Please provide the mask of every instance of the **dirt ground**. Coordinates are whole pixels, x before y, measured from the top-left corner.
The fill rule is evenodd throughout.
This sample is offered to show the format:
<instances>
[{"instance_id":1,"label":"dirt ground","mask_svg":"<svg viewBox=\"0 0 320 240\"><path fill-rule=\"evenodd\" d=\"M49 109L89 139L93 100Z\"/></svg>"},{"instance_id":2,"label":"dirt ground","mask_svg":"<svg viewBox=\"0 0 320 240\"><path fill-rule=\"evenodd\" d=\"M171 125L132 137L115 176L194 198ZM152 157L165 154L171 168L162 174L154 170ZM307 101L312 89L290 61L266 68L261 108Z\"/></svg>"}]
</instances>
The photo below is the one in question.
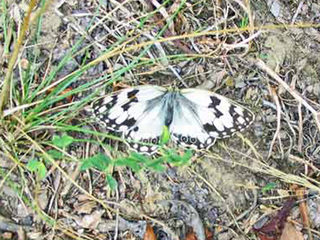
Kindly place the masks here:
<instances>
[{"instance_id":1,"label":"dirt ground","mask_svg":"<svg viewBox=\"0 0 320 240\"><path fill-rule=\"evenodd\" d=\"M128 168L120 167L113 169L113 176L118 182L118 189L112 192L105 182L104 174L98 171L79 172L80 163L76 161L60 161L60 166L83 188L89 191L98 201L91 199L83 193L55 168L49 169L50 175L35 188L28 189L30 195L37 190L37 199L29 198L39 203L42 213L24 202L5 180L0 186L0 239L200 239L230 240L255 239L320 239L320 213L319 184L320 134L319 125L320 95L320 1L309 1L269 0L261 1L221 0L185 1L135 0L119 1L67 1L61 0L49 5L42 20L42 27L35 45L28 41L21 57L27 57L28 51L37 52L40 79L49 71L58 67L63 58L79 39L84 38L73 58L58 71L56 79L60 79L77 70L84 64L98 59L113 44L125 36L124 41L130 39L122 51L91 66L72 84L73 88L125 68L117 80L123 88L127 85L152 84L163 86L192 87L209 89L234 100L252 110L255 115L255 121L248 129L225 140L220 140L207 152L195 152L189 163L180 167L170 165L161 173L145 169L137 173ZM104 150L78 141L65 150L77 160ZM20 1L7 4L12 17L18 27L28 6L28 2ZM141 46L127 50L132 46L153 40L167 23L168 27L163 33L161 39L190 34L189 36L154 44L149 48ZM87 107L83 109L75 121L85 121L92 117ZM143 50L147 51L138 61L148 58L153 60L145 64L130 66ZM95 90L90 88L74 96L74 101L84 98ZM0 167L5 170L11 166L3 155ZM101 90L101 95L111 92L112 88L108 86ZM116 141L112 141L125 153L126 148ZM17 185L21 176L13 172ZM44 213L50 216L51 220L43 221ZM89 135L83 134L75 137L86 139ZM96 129L104 131L103 127L95 124ZM92 125L84 125L85 129L92 129ZM106 149L108 156L114 154ZM54 226L47 223L53 219ZM174 21L169 21L171 16L175 16ZM249 27L242 32L240 27ZM162 5L162 10L154 13Z\"/></svg>"}]
</instances>

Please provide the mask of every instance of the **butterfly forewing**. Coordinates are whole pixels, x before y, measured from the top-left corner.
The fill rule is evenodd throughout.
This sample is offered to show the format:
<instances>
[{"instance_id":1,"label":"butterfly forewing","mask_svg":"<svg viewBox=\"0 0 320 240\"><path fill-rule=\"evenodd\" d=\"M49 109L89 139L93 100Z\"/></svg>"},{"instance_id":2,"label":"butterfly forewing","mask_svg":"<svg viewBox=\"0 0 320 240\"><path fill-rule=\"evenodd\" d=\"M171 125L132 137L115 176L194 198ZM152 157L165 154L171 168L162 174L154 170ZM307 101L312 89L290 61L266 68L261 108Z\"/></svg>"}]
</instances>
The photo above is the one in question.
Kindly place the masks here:
<instances>
[{"instance_id":1,"label":"butterfly forewing","mask_svg":"<svg viewBox=\"0 0 320 240\"><path fill-rule=\"evenodd\" d=\"M92 104L93 113L97 118L107 129L122 133L124 138L129 140L127 143L129 147L139 152L150 153L156 151L157 147L151 144L159 144L159 140L161 135L164 122L161 122L161 107L160 107L162 96L166 93L166 89L158 86L151 86L147 85L145 86L141 86L130 88L113 93L105 97L99 99ZM146 142L150 144L142 144Z\"/></svg>"},{"instance_id":2,"label":"butterfly forewing","mask_svg":"<svg viewBox=\"0 0 320 240\"><path fill-rule=\"evenodd\" d=\"M146 113L147 102L160 96L165 93L166 89L159 87L151 86L145 85L147 86L142 86L130 88L119 91L98 99L97 101L93 102L92 106L93 112L97 119L105 125L110 130L123 132L127 130L132 128L136 123L137 119Z\"/></svg>"}]
</instances>

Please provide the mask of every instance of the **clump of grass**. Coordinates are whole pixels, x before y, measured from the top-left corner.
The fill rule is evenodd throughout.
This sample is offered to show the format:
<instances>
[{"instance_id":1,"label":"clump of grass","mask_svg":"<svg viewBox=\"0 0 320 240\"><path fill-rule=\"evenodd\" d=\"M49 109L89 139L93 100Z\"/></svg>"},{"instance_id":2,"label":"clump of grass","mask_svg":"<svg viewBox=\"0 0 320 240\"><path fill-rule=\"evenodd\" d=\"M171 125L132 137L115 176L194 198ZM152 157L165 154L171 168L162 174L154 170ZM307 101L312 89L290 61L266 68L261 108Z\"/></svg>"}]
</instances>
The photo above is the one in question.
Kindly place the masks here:
<instances>
[{"instance_id":1,"label":"clump of grass","mask_svg":"<svg viewBox=\"0 0 320 240\"><path fill-rule=\"evenodd\" d=\"M191 157L191 152L187 152L182 156L173 150L167 150L161 157L154 159L135 153L125 155L112 151L113 158L106 154L97 153L82 159L78 159L70 154L68 149L78 143L89 143L103 149L111 147L103 143L104 139L122 140L115 136L94 130L94 121L88 115L87 109L94 97L113 83L120 80L121 76L135 68L150 66L165 58L164 56L152 60L144 57L154 43L134 44L136 36L128 34L115 40L99 57L90 61L85 59L78 69L63 77L58 77L68 62L72 61L76 56L82 54L85 36L79 39L67 52L55 68L48 66L49 71L44 75L39 75L41 69L37 63L42 60L37 54L24 48L24 41L27 37L35 46L41 30L43 14L48 6L48 2L31 0L20 31L14 46L14 50L10 58L0 95L0 152L10 163L11 169L1 171L2 182L0 188L5 184L11 186L14 181L10 178L13 172L17 173L19 178L24 179L21 184L12 189L20 193L22 199L35 209L35 213L43 216L43 220L51 226L58 224L44 214L37 202L33 203L28 194L24 193L23 188L36 189L53 173L49 169L56 169L77 188L110 211L108 206L85 190L60 167L59 162L78 162L82 170L95 168L104 173L106 177L106 184L112 189L116 189L117 182L113 175L114 168L120 167L127 167L135 171L141 171L147 169L154 171L164 171L166 163L179 165L186 164ZM83 84L76 84L86 71L101 62L129 51L138 50L143 47L137 56L126 66L99 78L93 79ZM24 56L28 66L20 69L19 81L16 79L15 66L20 64L20 56ZM31 13L38 3L39 8L38 15L31 23ZM8 11L3 16L6 28L12 25L8 23ZM24 177L26 172L33 176L32 184ZM139 24L139 29L144 29L147 17ZM155 38L159 38L167 27L167 23ZM8 40L5 35L6 50L9 51ZM79 93L87 93L86 97L78 98ZM77 138L81 134L85 134L85 138ZM90 29L94 25L90 24L86 30ZM180 56L172 56L176 59L182 58ZM81 121L76 121L80 115ZM37 198L37 192L33 198Z\"/></svg>"}]
</instances>

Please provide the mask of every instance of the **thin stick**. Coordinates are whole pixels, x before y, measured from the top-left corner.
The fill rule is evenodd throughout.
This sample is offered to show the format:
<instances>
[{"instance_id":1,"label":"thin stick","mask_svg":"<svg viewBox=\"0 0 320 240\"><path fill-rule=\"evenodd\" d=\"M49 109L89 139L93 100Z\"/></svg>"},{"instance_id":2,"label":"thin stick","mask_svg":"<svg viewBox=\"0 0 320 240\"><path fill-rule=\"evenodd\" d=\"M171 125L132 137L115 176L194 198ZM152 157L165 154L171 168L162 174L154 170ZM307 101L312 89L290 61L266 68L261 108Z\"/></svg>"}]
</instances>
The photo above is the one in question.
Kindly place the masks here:
<instances>
[{"instance_id":1,"label":"thin stick","mask_svg":"<svg viewBox=\"0 0 320 240\"><path fill-rule=\"evenodd\" d=\"M302 0L299 4L293 17L291 23L291 25L295 25L294 24L298 15L301 11L302 7L304 3L304 0Z\"/></svg>"},{"instance_id":2,"label":"thin stick","mask_svg":"<svg viewBox=\"0 0 320 240\"><path fill-rule=\"evenodd\" d=\"M277 126L276 131L272 140L271 143L269 151L268 156L267 158L269 159L272 153L272 150L274 145L277 138L279 139L279 143L281 146L280 138L278 138L279 136L280 131L281 127L281 108L279 100L277 95L274 89L270 87L270 92L273 99L276 105L277 109Z\"/></svg>"},{"instance_id":3,"label":"thin stick","mask_svg":"<svg viewBox=\"0 0 320 240\"><path fill-rule=\"evenodd\" d=\"M256 59L252 61L254 64L262 70L266 72L281 85L300 103L305 107L311 112L313 116L318 129L320 132L320 114L302 97L300 95L297 91L293 89L284 81L270 68L260 59Z\"/></svg>"},{"instance_id":4,"label":"thin stick","mask_svg":"<svg viewBox=\"0 0 320 240\"><path fill-rule=\"evenodd\" d=\"M299 102L298 107L299 122L298 127L299 125L298 134L298 150L301 154L302 152L303 136L303 119L301 106L301 102Z\"/></svg>"},{"instance_id":5,"label":"thin stick","mask_svg":"<svg viewBox=\"0 0 320 240\"><path fill-rule=\"evenodd\" d=\"M302 218L303 222L303 226L307 229L308 235L310 240L313 240L313 236L311 230L310 231L311 227L310 220L308 214L308 208L306 202L307 201L301 201L299 205L300 211ZM296 194L297 195L299 200L303 200L304 198L305 193L305 189L303 187L295 190Z\"/></svg>"}]
</instances>

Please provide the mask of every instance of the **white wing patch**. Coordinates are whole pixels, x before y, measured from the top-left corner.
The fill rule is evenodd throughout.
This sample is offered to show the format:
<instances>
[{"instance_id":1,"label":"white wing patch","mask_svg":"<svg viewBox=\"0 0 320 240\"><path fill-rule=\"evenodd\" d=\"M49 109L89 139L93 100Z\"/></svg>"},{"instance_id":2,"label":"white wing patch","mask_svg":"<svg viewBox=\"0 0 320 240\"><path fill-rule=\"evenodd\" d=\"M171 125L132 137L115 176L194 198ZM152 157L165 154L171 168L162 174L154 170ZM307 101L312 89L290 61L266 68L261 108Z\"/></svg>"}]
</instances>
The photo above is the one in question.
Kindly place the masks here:
<instances>
[{"instance_id":1,"label":"white wing patch","mask_svg":"<svg viewBox=\"0 0 320 240\"><path fill-rule=\"evenodd\" d=\"M231 136L237 131L241 131L247 127L253 122L254 118L254 114L250 111L229 99L220 95L209 91L197 89L187 89L181 91L182 95L194 105L195 112L202 124L205 131L209 133L209 135L215 138L226 138ZM199 98L195 97L197 96L202 96Z\"/></svg>"},{"instance_id":2,"label":"white wing patch","mask_svg":"<svg viewBox=\"0 0 320 240\"><path fill-rule=\"evenodd\" d=\"M136 151L150 154L156 151L162 133L162 129L164 124L159 117L161 108L157 105L161 105L161 101L155 103L153 108L148 108L148 103L149 103L166 93L166 89L158 86L150 86L146 85L137 87L129 88L121 91L115 92L103 98L99 99L92 104L93 112L96 117L106 128L115 132L122 132L122 137L129 140L127 144ZM147 145L142 143L150 143Z\"/></svg>"},{"instance_id":3,"label":"white wing patch","mask_svg":"<svg viewBox=\"0 0 320 240\"><path fill-rule=\"evenodd\" d=\"M146 153L152 153L156 151L158 147L157 146L159 143L163 128L164 124L164 116L166 115L161 114L162 109L161 108L161 104L157 104L155 107L146 112L142 115L140 117L137 121L134 127L125 132L124 138L129 140L128 145L135 150ZM149 144L148 145L138 144L140 142Z\"/></svg>"},{"instance_id":4,"label":"white wing patch","mask_svg":"<svg viewBox=\"0 0 320 240\"><path fill-rule=\"evenodd\" d=\"M187 147L198 149L202 149L210 147L214 142L215 139L206 132L203 128L201 121L198 116L194 113L192 108L187 104L182 104L179 100L174 109L172 122L169 128L169 132L171 133L172 140L178 144Z\"/></svg>"},{"instance_id":5,"label":"white wing patch","mask_svg":"<svg viewBox=\"0 0 320 240\"><path fill-rule=\"evenodd\" d=\"M111 94L94 102L92 106L94 114L100 122L102 122L107 129L117 132L121 132L123 138L127 139L129 147L139 152L150 154L156 152L162 133L164 125L167 125L173 141L182 146L198 149L206 149L213 145L216 138L226 138L232 136L235 132L243 130L253 122L254 116L252 112L229 99L215 93L209 91L197 89L189 89L170 91L164 88L157 86L146 85L130 88L117 92Z\"/></svg>"}]
</instances>

